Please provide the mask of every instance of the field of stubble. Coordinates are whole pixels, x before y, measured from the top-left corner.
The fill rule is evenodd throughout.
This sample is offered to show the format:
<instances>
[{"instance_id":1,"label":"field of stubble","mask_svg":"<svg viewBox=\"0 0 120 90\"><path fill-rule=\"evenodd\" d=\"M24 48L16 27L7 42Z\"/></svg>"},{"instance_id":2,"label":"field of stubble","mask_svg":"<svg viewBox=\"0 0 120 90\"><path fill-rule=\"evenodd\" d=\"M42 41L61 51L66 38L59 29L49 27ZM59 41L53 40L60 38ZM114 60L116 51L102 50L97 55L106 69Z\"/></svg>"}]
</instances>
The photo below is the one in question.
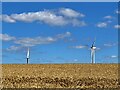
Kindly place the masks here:
<instances>
[{"instance_id":1,"label":"field of stubble","mask_svg":"<svg viewBox=\"0 0 120 90\"><path fill-rule=\"evenodd\" d=\"M22 64L6 64L2 65L2 70L3 84L2 84L4 88L117 88L118 86L118 64L28 64L30 65Z\"/></svg>"}]
</instances>

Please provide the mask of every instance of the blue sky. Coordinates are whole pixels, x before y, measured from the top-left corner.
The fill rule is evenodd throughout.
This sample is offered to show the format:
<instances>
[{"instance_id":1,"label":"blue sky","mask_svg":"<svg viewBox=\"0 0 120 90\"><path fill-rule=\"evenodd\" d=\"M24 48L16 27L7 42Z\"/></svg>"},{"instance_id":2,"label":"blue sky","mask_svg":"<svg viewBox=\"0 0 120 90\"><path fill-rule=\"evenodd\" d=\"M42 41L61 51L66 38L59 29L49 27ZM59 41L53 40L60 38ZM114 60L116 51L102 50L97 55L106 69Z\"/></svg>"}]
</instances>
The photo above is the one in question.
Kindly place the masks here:
<instances>
[{"instance_id":1,"label":"blue sky","mask_svg":"<svg viewBox=\"0 0 120 90\"><path fill-rule=\"evenodd\" d=\"M119 0L95 0L89 1L91 0L44 0L46 1L42 0L5 0L1 2L119 2Z\"/></svg>"},{"instance_id":2,"label":"blue sky","mask_svg":"<svg viewBox=\"0 0 120 90\"><path fill-rule=\"evenodd\" d=\"M90 57L90 48L93 41L96 40L95 44L97 48L96 53L96 63L117 63L118 61L118 30L120 27L117 21L117 17L120 12L116 9L118 9L118 3L85 3L81 2L77 3L56 3L50 2L45 3L41 2L33 3L28 2L26 3L5 3L5 1L2 5L3 12L2 13L2 32L0 35L3 38L0 38L3 43L2 52L3 50L3 56L2 54L3 59L2 62L5 63L26 63L26 54L28 46L30 49L30 63L89 63L91 62Z\"/></svg>"}]
</instances>

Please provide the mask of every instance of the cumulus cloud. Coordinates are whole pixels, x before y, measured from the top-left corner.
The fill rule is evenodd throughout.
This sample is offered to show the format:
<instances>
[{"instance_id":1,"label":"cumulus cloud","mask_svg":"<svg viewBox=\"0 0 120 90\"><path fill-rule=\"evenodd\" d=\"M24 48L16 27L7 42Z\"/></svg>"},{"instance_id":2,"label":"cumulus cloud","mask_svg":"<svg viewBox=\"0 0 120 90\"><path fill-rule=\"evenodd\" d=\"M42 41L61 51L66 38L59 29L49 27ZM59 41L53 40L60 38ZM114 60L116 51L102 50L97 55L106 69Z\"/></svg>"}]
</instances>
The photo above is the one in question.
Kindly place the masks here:
<instances>
[{"instance_id":1,"label":"cumulus cloud","mask_svg":"<svg viewBox=\"0 0 120 90\"><path fill-rule=\"evenodd\" d=\"M117 56L116 55L112 55L111 58L117 58Z\"/></svg>"},{"instance_id":2,"label":"cumulus cloud","mask_svg":"<svg viewBox=\"0 0 120 90\"><path fill-rule=\"evenodd\" d=\"M114 45L110 44L104 44L104 46L107 46L110 47Z\"/></svg>"},{"instance_id":3,"label":"cumulus cloud","mask_svg":"<svg viewBox=\"0 0 120 90\"><path fill-rule=\"evenodd\" d=\"M115 18L113 16L109 15L103 17L104 19L104 21L97 23L97 25L96 26L100 28L105 28L114 21Z\"/></svg>"},{"instance_id":4,"label":"cumulus cloud","mask_svg":"<svg viewBox=\"0 0 120 90\"><path fill-rule=\"evenodd\" d=\"M118 44L116 43L105 43L104 46L109 47L116 46Z\"/></svg>"},{"instance_id":5,"label":"cumulus cloud","mask_svg":"<svg viewBox=\"0 0 120 90\"><path fill-rule=\"evenodd\" d=\"M66 33L56 35L55 37L40 37L40 36L32 38L28 37L23 38L19 38L13 42L16 44L20 44L22 46L29 46L29 47L38 45L43 44L49 44L54 42L60 39L67 38L65 37L70 37L71 35L71 33L70 32L66 32Z\"/></svg>"},{"instance_id":6,"label":"cumulus cloud","mask_svg":"<svg viewBox=\"0 0 120 90\"><path fill-rule=\"evenodd\" d=\"M19 53L25 53L27 51L27 47L22 46L18 45L20 46L16 45L12 45L12 46L7 47L9 48L3 49L3 52L5 52L13 54L14 52L14 54Z\"/></svg>"},{"instance_id":7,"label":"cumulus cloud","mask_svg":"<svg viewBox=\"0 0 120 90\"><path fill-rule=\"evenodd\" d=\"M86 23L84 21L80 21L76 19L74 19L71 21L73 26L86 26Z\"/></svg>"},{"instance_id":8,"label":"cumulus cloud","mask_svg":"<svg viewBox=\"0 0 120 90\"><path fill-rule=\"evenodd\" d=\"M73 38L66 38L65 37L64 42L77 42L77 39Z\"/></svg>"},{"instance_id":9,"label":"cumulus cloud","mask_svg":"<svg viewBox=\"0 0 120 90\"><path fill-rule=\"evenodd\" d=\"M57 41L59 39L63 39L63 38L71 36L71 33L70 32L66 32L66 33L56 35L56 37L41 37L37 36L39 37L29 38L22 38L15 41L16 44L19 44L23 46L33 46L41 44L47 44Z\"/></svg>"},{"instance_id":10,"label":"cumulus cloud","mask_svg":"<svg viewBox=\"0 0 120 90\"><path fill-rule=\"evenodd\" d=\"M49 11L40 11L38 12L32 12L26 13L16 14L12 14L11 17L16 20L19 21L28 22L39 21L43 22L47 24L56 25L58 26L65 25L68 23L64 18L63 16L58 16L53 13Z\"/></svg>"},{"instance_id":11,"label":"cumulus cloud","mask_svg":"<svg viewBox=\"0 0 120 90\"><path fill-rule=\"evenodd\" d=\"M120 11L118 10L115 11L117 12L115 13L120 14Z\"/></svg>"},{"instance_id":12,"label":"cumulus cloud","mask_svg":"<svg viewBox=\"0 0 120 90\"><path fill-rule=\"evenodd\" d=\"M63 9L58 9L58 11L56 12L53 10L46 10L35 12L22 13L18 14L12 14L8 16L9 15L3 15L3 21L7 22L11 22L11 23L19 21L24 22L40 22L51 25L59 26L70 25L68 24L75 26L84 26L85 24L85 22L78 19L77 17L84 17L84 16L83 14L71 9L67 8L61 8ZM71 17L73 18L70 18Z\"/></svg>"},{"instance_id":13,"label":"cumulus cloud","mask_svg":"<svg viewBox=\"0 0 120 90\"><path fill-rule=\"evenodd\" d=\"M0 34L0 40L7 41L11 41L15 44L18 44L24 47L28 46L26 47L30 46L28 47L35 46L41 44L49 44L54 42L60 39L64 39L64 38L72 36L71 35L71 33L69 32L64 32L66 33L58 34L57 35L53 37L48 37L50 36L46 37L40 37L42 36L32 37L33 38L29 37L17 38L9 35L7 34ZM18 49L18 48L13 46L9 49L14 49L12 48Z\"/></svg>"},{"instance_id":14,"label":"cumulus cloud","mask_svg":"<svg viewBox=\"0 0 120 90\"><path fill-rule=\"evenodd\" d=\"M60 13L67 17L73 18L80 17L84 17L85 15L76 11L69 8L61 8L59 11Z\"/></svg>"},{"instance_id":15,"label":"cumulus cloud","mask_svg":"<svg viewBox=\"0 0 120 90\"><path fill-rule=\"evenodd\" d=\"M106 19L112 19L113 17L109 15L104 17Z\"/></svg>"},{"instance_id":16,"label":"cumulus cloud","mask_svg":"<svg viewBox=\"0 0 120 90\"><path fill-rule=\"evenodd\" d=\"M17 21L15 20L9 16L7 15L0 15L0 20L4 20L2 21L10 23L15 23Z\"/></svg>"},{"instance_id":17,"label":"cumulus cloud","mask_svg":"<svg viewBox=\"0 0 120 90\"><path fill-rule=\"evenodd\" d=\"M105 22L100 22L102 23L98 23L97 26L97 27L102 28L103 28L107 27L107 23Z\"/></svg>"},{"instance_id":18,"label":"cumulus cloud","mask_svg":"<svg viewBox=\"0 0 120 90\"><path fill-rule=\"evenodd\" d=\"M81 49L86 49L91 50L91 47L87 45L79 45L77 46L73 46L69 48ZM96 47L96 50L100 50L102 48Z\"/></svg>"},{"instance_id":19,"label":"cumulus cloud","mask_svg":"<svg viewBox=\"0 0 120 90\"><path fill-rule=\"evenodd\" d=\"M22 38L15 41L16 44L19 44L23 46L33 46L41 44L48 44L56 41L57 40L51 37L35 37L33 38Z\"/></svg>"},{"instance_id":20,"label":"cumulus cloud","mask_svg":"<svg viewBox=\"0 0 120 90\"><path fill-rule=\"evenodd\" d=\"M71 35L71 33L70 32L66 32L66 33L56 35L56 38L61 38L62 39L66 37L70 37Z\"/></svg>"},{"instance_id":21,"label":"cumulus cloud","mask_svg":"<svg viewBox=\"0 0 120 90\"><path fill-rule=\"evenodd\" d=\"M80 61L78 59L74 59L75 62Z\"/></svg>"},{"instance_id":22,"label":"cumulus cloud","mask_svg":"<svg viewBox=\"0 0 120 90\"><path fill-rule=\"evenodd\" d=\"M11 46L5 50L10 51L16 51L21 50L22 47L16 46Z\"/></svg>"},{"instance_id":23,"label":"cumulus cloud","mask_svg":"<svg viewBox=\"0 0 120 90\"><path fill-rule=\"evenodd\" d=\"M115 59L119 57L116 55L112 55L110 56L105 56L106 59Z\"/></svg>"},{"instance_id":24,"label":"cumulus cloud","mask_svg":"<svg viewBox=\"0 0 120 90\"><path fill-rule=\"evenodd\" d=\"M114 28L119 29L120 29L120 25L115 25Z\"/></svg>"},{"instance_id":25,"label":"cumulus cloud","mask_svg":"<svg viewBox=\"0 0 120 90\"><path fill-rule=\"evenodd\" d=\"M86 45L81 45L77 46L73 46L72 48L80 49L87 48L89 47Z\"/></svg>"},{"instance_id":26,"label":"cumulus cloud","mask_svg":"<svg viewBox=\"0 0 120 90\"><path fill-rule=\"evenodd\" d=\"M0 34L0 40L7 41L15 40L16 38L7 34Z\"/></svg>"}]
</instances>

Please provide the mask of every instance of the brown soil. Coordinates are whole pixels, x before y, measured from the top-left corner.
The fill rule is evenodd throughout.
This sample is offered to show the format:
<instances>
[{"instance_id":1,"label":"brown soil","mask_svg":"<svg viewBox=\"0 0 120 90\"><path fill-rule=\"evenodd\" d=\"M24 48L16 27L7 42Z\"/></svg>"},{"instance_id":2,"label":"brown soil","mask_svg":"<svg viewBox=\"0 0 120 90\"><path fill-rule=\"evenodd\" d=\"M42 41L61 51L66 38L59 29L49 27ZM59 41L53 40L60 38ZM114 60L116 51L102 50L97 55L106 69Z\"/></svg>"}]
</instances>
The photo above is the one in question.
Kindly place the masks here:
<instances>
[{"instance_id":1,"label":"brown soil","mask_svg":"<svg viewBox=\"0 0 120 90\"><path fill-rule=\"evenodd\" d=\"M5 64L3 65L2 66L2 76L3 84L2 84L4 88L118 88L118 64L27 64L29 65L23 64Z\"/></svg>"}]
</instances>

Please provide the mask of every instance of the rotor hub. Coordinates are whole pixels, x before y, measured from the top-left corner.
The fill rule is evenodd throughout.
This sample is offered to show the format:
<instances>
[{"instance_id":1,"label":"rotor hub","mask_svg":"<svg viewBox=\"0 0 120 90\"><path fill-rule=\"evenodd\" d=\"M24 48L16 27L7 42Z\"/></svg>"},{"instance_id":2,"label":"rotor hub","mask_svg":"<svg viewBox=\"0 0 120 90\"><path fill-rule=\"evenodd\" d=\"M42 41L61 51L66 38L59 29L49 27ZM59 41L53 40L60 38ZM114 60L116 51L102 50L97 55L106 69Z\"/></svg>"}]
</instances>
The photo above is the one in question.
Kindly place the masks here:
<instances>
[{"instance_id":1,"label":"rotor hub","mask_svg":"<svg viewBox=\"0 0 120 90\"><path fill-rule=\"evenodd\" d=\"M94 46L92 47L90 48L94 50L97 48Z\"/></svg>"}]
</instances>

